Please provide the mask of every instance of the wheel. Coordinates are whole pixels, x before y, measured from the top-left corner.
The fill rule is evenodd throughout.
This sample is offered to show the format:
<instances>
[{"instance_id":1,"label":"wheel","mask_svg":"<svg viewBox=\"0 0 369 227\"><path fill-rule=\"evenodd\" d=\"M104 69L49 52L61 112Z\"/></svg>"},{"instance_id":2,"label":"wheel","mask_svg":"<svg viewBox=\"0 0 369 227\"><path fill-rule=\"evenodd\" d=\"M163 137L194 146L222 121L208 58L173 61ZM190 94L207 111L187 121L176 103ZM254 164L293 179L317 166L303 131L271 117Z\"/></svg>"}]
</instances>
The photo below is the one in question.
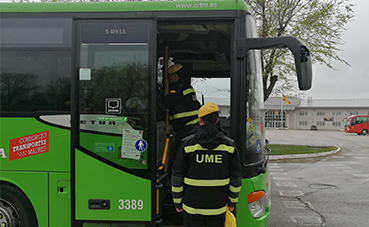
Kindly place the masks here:
<instances>
[{"instance_id":1,"label":"wheel","mask_svg":"<svg viewBox=\"0 0 369 227\"><path fill-rule=\"evenodd\" d=\"M368 134L368 130L367 129L363 129L361 133L363 135L367 135Z\"/></svg>"},{"instance_id":2,"label":"wheel","mask_svg":"<svg viewBox=\"0 0 369 227\"><path fill-rule=\"evenodd\" d=\"M36 216L33 207L28 199L23 192L14 186L4 183L0 183L0 226L13 227L37 227L38 225Z\"/></svg>"}]
</instances>

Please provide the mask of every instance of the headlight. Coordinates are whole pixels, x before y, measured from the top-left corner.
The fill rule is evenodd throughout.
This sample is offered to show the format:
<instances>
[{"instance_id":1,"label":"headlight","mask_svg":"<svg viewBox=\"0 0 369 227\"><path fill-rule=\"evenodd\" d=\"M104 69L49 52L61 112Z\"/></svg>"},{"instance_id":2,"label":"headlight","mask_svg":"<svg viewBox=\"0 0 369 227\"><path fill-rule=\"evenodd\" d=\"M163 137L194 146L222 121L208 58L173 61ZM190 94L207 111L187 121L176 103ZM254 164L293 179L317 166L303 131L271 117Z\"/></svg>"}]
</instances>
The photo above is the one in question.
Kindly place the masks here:
<instances>
[{"instance_id":1,"label":"headlight","mask_svg":"<svg viewBox=\"0 0 369 227\"><path fill-rule=\"evenodd\" d=\"M258 218L262 216L264 214L269 201L269 193L265 193L265 191L256 191L254 192L253 192L248 195L248 201L249 209L254 218Z\"/></svg>"}]
</instances>

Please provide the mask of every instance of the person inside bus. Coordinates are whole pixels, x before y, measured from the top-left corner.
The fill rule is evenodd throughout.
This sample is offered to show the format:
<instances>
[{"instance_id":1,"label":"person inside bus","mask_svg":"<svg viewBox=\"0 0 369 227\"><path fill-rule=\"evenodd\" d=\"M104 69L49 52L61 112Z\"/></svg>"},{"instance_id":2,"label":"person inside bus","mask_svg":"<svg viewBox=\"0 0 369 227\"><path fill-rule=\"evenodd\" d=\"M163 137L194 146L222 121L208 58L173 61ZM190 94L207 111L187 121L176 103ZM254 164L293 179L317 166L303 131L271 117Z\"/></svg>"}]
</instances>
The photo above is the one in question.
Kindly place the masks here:
<instances>
[{"instance_id":1,"label":"person inside bus","mask_svg":"<svg viewBox=\"0 0 369 227\"><path fill-rule=\"evenodd\" d=\"M177 157L172 169L172 193L174 205L178 213L184 211L184 227L224 227L225 213L228 208L232 212L238 200L238 195L241 189L242 175L239 154L237 149L233 140L226 136L216 125L219 120L219 109L217 105L213 103L207 103L199 109L200 126L195 130L195 134L190 135L183 139L179 149Z\"/></svg>"},{"instance_id":2,"label":"person inside bus","mask_svg":"<svg viewBox=\"0 0 369 227\"><path fill-rule=\"evenodd\" d=\"M191 79L184 69L183 65L179 64L176 64L168 68L169 93L163 98L163 103L164 107L168 110L169 114L170 123L172 127L176 134L175 139L175 148L169 154L169 165L171 166L174 162L179 145L182 138L192 131L199 121L198 116L198 109L200 108L200 104L197 99L196 94L191 84Z\"/></svg>"}]
</instances>

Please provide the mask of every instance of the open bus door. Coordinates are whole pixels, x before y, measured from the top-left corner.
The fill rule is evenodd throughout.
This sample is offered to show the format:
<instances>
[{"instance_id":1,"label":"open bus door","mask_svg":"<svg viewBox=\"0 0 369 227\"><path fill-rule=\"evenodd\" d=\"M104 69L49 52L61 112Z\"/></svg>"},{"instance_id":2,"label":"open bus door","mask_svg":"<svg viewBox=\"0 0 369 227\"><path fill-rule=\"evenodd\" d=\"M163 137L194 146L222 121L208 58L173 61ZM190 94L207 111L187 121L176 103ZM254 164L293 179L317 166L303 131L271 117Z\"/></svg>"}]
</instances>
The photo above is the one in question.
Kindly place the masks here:
<instances>
[{"instance_id":1,"label":"open bus door","mask_svg":"<svg viewBox=\"0 0 369 227\"><path fill-rule=\"evenodd\" d=\"M156 81L152 79L155 72L149 65L154 65L155 61L150 53L154 53L155 47L155 30L156 22L152 20L82 20L76 21L75 26L77 30L76 44L76 77L73 82L72 125L71 166L71 175L72 195L71 199L72 215L72 226L96 226L100 224L108 224L121 227L124 223L136 226L155 226L155 220L155 175L156 163L155 152L149 152L155 149L155 128L150 126L154 122L152 110L155 110L155 89Z\"/></svg>"},{"instance_id":2,"label":"open bus door","mask_svg":"<svg viewBox=\"0 0 369 227\"><path fill-rule=\"evenodd\" d=\"M251 137L252 133L256 129L250 130L249 126L252 125L260 125L261 134L265 134L264 133L262 116L251 112L254 104L264 102L260 99L261 95L256 93L262 93L262 87L257 87L262 84L261 81L257 83L252 81L261 80L261 75L257 75L259 73L251 73L257 69L258 67L249 66L255 64L249 55L248 57L248 51L253 50L283 48L287 48L294 54L295 66L298 79L298 83L300 90L307 90L311 88L312 82L312 66L310 53L305 44L300 39L293 37L278 37L276 38L239 38L237 44L237 50L236 54L239 63L237 67L240 77L244 76L242 72L246 72L246 77L251 83L242 82L238 84L238 92L243 92L247 95L241 95L239 99L233 101L233 105L244 107L243 103L248 102L248 110L242 109L236 113L237 115L237 123L233 122L233 127L236 128L237 124L248 126L248 134L244 130L237 134L236 141L242 141L244 134L247 138L245 147L250 147L247 143ZM251 142L254 146L253 150L260 154L250 156L250 153L246 151L240 154L248 154L248 159L254 159L255 163L260 162L263 152L258 152L264 150L265 145L263 141L258 142L258 135L255 139L256 143ZM268 159L266 156L262 165L258 169L258 173L265 173L267 170L267 165ZM246 65L243 63L246 58L248 58L246 70L244 67ZM257 74L253 78L249 79L250 74ZM263 108L259 106L253 109L259 110ZM245 80L239 77L239 81L243 81ZM251 90L251 94L247 93ZM244 117L246 114L247 118Z\"/></svg>"},{"instance_id":3,"label":"open bus door","mask_svg":"<svg viewBox=\"0 0 369 227\"><path fill-rule=\"evenodd\" d=\"M239 38L237 41L237 69L238 83L233 86L236 94L240 94L237 99L232 99L232 106L239 107L233 116L237 121L231 121L231 127L236 129L238 125L247 127L239 127L234 137L240 152L242 165L243 179L241 191L239 197L239 201L248 201L248 204L244 203L238 203L236 211L237 222L244 226L256 220L261 226L266 226L268 222L271 192L269 181L268 162L269 152L265 147L264 126L262 113L259 111L263 109L263 93L260 56L257 52L252 52L251 50L269 49L278 48L289 48L294 55L297 74L300 89L305 90L310 89L311 85L312 77L310 54L303 42L296 38L290 37L281 37L277 38Z\"/></svg>"},{"instance_id":4,"label":"open bus door","mask_svg":"<svg viewBox=\"0 0 369 227\"><path fill-rule=\"evenodd\" d=\"M305 44L300 39L293 37L277 37L275 38L242 38L238 40L237 53L237 58L245 58L248 51L254 49L266 49L287 48L293 53L295 62L296 73L297 73L299 89L302 90L309 90L312 85L312 66L310 53Z\"/></svg>"}]
</instances>

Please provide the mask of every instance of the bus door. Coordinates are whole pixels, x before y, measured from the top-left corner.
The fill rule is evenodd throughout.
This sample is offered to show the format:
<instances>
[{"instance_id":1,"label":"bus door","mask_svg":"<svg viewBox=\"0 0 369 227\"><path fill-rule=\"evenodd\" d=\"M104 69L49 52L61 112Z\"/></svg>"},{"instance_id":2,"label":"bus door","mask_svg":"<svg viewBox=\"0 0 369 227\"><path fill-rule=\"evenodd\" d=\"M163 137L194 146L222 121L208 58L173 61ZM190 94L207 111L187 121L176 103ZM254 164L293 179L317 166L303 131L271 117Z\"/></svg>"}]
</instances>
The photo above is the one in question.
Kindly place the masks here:
<instances>
[{"instance_id":1,"label":"bus door","mask_svg":"<svg viewBox=\"0 0 369 227\"><path fill-rule=\"evenodd\" d=\"M155 22L150 20L102 20L96 21L85 20L76 22L77 35L75 39L76 55L76 77L72 84L73 96L71 170L72 198L71 202L72 218L72 226L153 226L155 222L154 197L156 159L154 151L156 127L152 127L154 120L155 93L152 88L156 83L152 79L155 68L149 67L155 61L150 53L154 53L155 47Z\"/></svg>"}]
</instances>

